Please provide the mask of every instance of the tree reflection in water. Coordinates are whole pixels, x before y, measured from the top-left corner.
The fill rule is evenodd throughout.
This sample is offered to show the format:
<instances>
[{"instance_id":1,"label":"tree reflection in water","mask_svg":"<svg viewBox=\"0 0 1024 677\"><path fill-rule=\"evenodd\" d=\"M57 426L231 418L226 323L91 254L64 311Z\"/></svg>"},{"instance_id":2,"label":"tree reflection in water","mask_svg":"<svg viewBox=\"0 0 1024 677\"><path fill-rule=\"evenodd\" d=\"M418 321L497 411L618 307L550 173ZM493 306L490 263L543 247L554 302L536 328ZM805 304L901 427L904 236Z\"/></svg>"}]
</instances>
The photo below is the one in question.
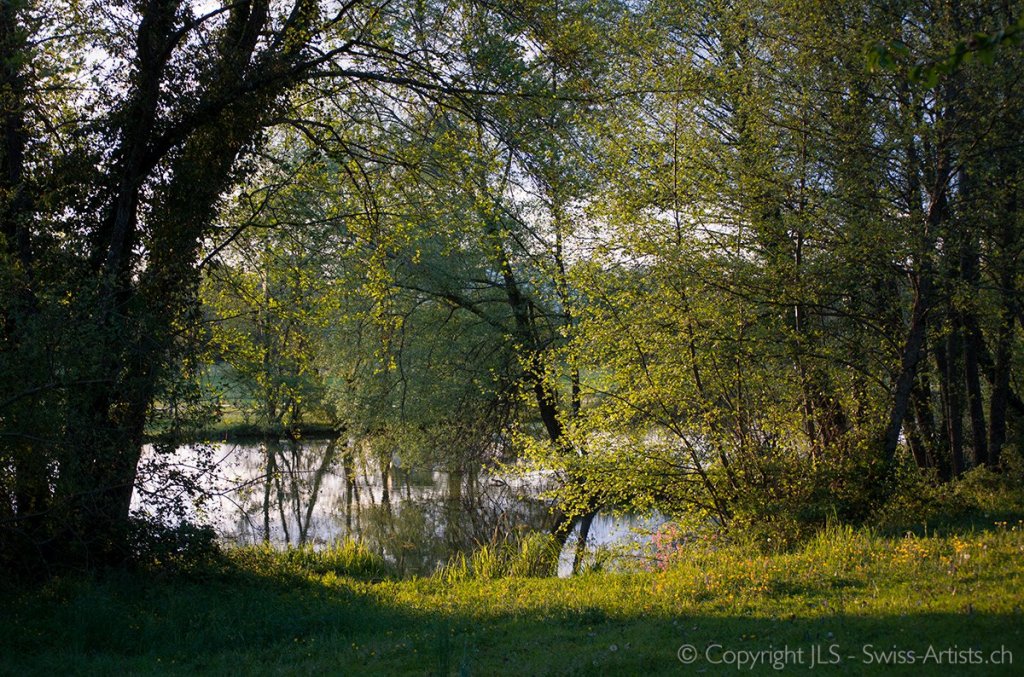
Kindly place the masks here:
<instances>
[{"instance_id":1,"label":"tree reflection in water","mask_svg":"<svg viewBox=\"0 0 1024 677\"><path fill-rule=\"evenodd\" d=\"M260 445L236 445L229 459L238 491L225 491L219 510L211 516L225 537L239 543L265 542L277 545L321 545L347 538L359 539L394 563L402 574L426 574L458 552L469 553L484 543L497 543L529 531L550 529L548 506L537 497L543 487L541 481L506 477L479 471L446 471L402 466L398 457L383 457L340 439L327 440L272 440ZM254 478L261 479L260 490L255 490Z\"/></svg>"},{"instance_id":2,"label":"tree reflection in water","mask_svg":"<svg viewBox=\"0 0 1024 677\"><path fill-rule=\"evenodd\" d=\"M538 497L546 487L543 476L521 478L478 469L440 470L402 465L400 455L372 453L345 440L271 440L261 444L214 444L203 448L220 462L212 464L213 470L194 461L198 450L187 446L159 459L169 471L185 476L205 494L206 502L183 515L211 524L229 543L252 544L263 542L276 546L325 545L349 538L359 540L389 559L403 575L426 575L458 553L469 554L481 546L507 542L532 531L549 532L553 522L546 503ZM664 518L657 515L647 518L601 513L594 518L587 547L589 558L594 556L592 549L613 547L636 553L649 539L633 528L653 532ZM151 478L133 496L133 510L157 513L152 497L167 489ZM574 531L568 539L559 562L560 576L572 571L578 533ZM147 447L147 457L157 452Z\"/></svg>"}]
</instances>

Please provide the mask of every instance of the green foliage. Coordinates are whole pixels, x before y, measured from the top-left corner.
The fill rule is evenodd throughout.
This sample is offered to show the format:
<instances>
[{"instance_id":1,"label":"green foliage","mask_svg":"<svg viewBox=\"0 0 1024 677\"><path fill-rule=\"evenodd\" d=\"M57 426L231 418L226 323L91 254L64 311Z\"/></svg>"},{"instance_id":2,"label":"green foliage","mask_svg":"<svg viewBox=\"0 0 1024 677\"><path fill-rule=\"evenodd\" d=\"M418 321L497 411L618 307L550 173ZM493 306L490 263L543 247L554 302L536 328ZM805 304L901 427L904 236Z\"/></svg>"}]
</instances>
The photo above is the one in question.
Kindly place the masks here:
<instances>
[{"instance_id":1,"label":"green foliage","mask_svg":"<svg viewBox=\"0 0 1024 677\"><path fill-rule=\"evenodd\" d=\"M851 54L849 45L896 39L915 54L941 51L971 25L997 25L1016 9L978 2L967 7L907 5L894 13L860 3L831 6L752 1L679 7L648 6L617 36L635 48L622 58L637 95L616 97L596 122L597 156L603 159L584 213L601 226L587 255L570 270L571 286L586 292L562 360L581 372L582 411L562 419L575 455L563 456L558 445L530 445L532 458L554 469L564 484L558 495L564 513L581 516L597 505L661 512L786 543L800 542L830 520L863 524L914 490L909 477L947 481L975 465L1006 470L1020 422L1008 415L1021 342L1011 319L1019 276L1018 246L1020 162L1004 145L1024 109L1013 83L1021 56L1009 49L998 60L963 58L947 72L946 85L929 94ZM998 292L983 282L999 278Z\"/></svg>"},{"instance_id":2,"label":"green foliage","mask_svg":"<svg viewBox=\"0 0 1024 677\"><path fill-rule=\"evenodd\" d=\"M992 33L976 32L969 37L957 41L949 53L937 59L912 63L909 68L904 65L912 59L911 48L903 41L881 42L871 45L866 52L866 59L870 70L904 71L909 81L927 88L935 88L944 76L951 76L962 65L975 60L990 67L998 57L1000 48L1018 46L1024 38L1024 13L1017 20Z\"/></svg>"},{"instance_id":3,"label":"green foliage","mask_svg":"<svg viewBox=\"0 0 1024 677\"><path fill-rule=\"evenodd\" d=\"M905 467L896 477L897 487L888 501L878 509L872 520L882 529L897 533L910 529L916 531L959 529L963 527L983 527L993 522L1016 519L1015 515L1024 509L1024 487L1019 478L1005 473L995 473L983 466L973 469L951 483L940 483L910 467Z\"/></svg>"},{"instance_id":4,"label":"green foliage","mask_svg":"<svg viewBox=\"0 0 1024 677\"><path fill-rule=\"evenodd\" d=\"M170 527L160 522L136 516L130 523L128 542L131 553L127 561L145 571L176 574L206 570L214 567L224 556L217 539L217 534L211 527L201 526L186 522Z\"/></svg>"},{"instance_id":5,"label":"green foliage","mask_svg":"<svg viewBox=\"0 0 1024 677\"><path fill-rule=\"evenodd\" d=\"M306 421L331 424L337 419L336 408L330 400L327 379L329 334L343 312L344 288L332 283L339 245L331 232L333 203L319 204L318 181L326 181L328 169L314 159L294 158L289 166L264 177L265 181L296 181L286 189L253 191L237 200L227 222L238 231L230 245L222 248L207 268L200 296L208 321L206 360L210 371L218 375L216 399L229 402L248 421L265 431L300 433ZM287 223L307 223L301 231L287 230Z\"/></svg>"},{"instance_id":6,"label":"green foliage","mask_svg":"<svg viewBox=\"0 0 1024 677\"><path fill-rule=\"evenodd\" d=\"M88 558L108 546L127 519L146 427L179 435L177 423L154 420L186 403L182 384L206 378L195 357L203 338L233 386L220 394L268 434L299 430L306 419L333 424L386 445L412 439L447 445L454 466L490 453L519 381L505 311L495 318L453 317L452 295L437 285L418 291L412 286L436 265L464 245L469 252L448 269L474 292L484 279L481 305L501 296L500 259L493 250L497 207L511 186L499 170L516 148L540 159L556 153L551 136L528 133L541 116L553 130L570 105L547 98L548 81L542 72L548 45L567 65L583 63L599 34L585 22L587 3L574 9L569 43L558 33L559 11L531 4L507 11L477 3L348 3L337 9L316 1L224 3L205 15L192 3L141 3L111 11L100 2L6 3L0 27L2 144L0 318L3 324L0 467L14 478L0 485L4 543L28 557L39 543L74 542L54 559ZM404 333L432 332L433 345L406 346ZM532 103L520 117L502 94L512 93ZM463 168L484 181L466 194ZM517 264L533 250L503 255Z\"/></svg>"}]
</instances>

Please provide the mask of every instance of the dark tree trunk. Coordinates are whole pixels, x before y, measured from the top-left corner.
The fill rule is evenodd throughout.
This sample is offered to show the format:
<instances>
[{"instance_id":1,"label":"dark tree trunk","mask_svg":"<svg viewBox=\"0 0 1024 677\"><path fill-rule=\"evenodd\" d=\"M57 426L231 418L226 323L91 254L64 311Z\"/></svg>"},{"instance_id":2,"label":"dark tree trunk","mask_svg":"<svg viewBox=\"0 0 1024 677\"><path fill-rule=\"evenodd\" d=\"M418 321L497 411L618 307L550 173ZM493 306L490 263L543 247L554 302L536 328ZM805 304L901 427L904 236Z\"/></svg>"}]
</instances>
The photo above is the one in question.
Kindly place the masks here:
<instances>
[{"instance_id":1,"label":"dark tree trunk","mask_svg":"<svg viewBox=\"0 0 1024 677\"><path fill-rule=\"evenodd\" d=\"M31 283L33 258L30 225L33 200L25 184L25 166L27 138L25 114L27 103L25 72L28 54L26 42L27 32L19 28L15 2L0 2L0 170L0 233L6 246L5 259L18 265L9 270L21 276L7 305L0 310L0 344L22 348L33 340L24 336L25 326L37 310ZM41 449L33 420L32 406L13 393L0 412L0 417L9 429L22 432L23 436L8 436L0 450L0 461L11 460L14 472L11 495L0 496L0 516L9 519L20 542L27 543L37 540L50 505L50 471L45 450ZM29 392L37 378L46 378L46 374L20 373L7 375L8 385L19 385ZM27 359L22 361L28 371L42 366ZM11 542L6 542L8 548L22 547Z\"/></svg>"},{"instance_id":2,"label":"dark tree trunk","mask_svg":"<svg viewBox=\"0 0 1024 677\"><path fill-rule=\"evenodd\" d=\"M999 467L1007 437L1007 405L1014 405L1019 414L1024 414L1024 407L1010 385L1015 338L1015 315L1024 321L1017 285L1020 250L1019 237L1018 188L1012 181L1005 189L1008 193L997 236L997 250L992 262L997 268L996 273L1000 302L996 334L994 363L992 369L988 440L989 452L989 462L992 467ZM1008 176L1016 177L1020 175L1018 154L1013 154L1008 164Z\"/></svg>"},{"instance_id":3,"label":"dark tree trunk","mask_svg":"<svg viewBox=\"0 0 1024 677\"><path fill-rule=\"evenodd\" d=\"M904 427L904 433L906 438L916 465L919 468L924 469L929 467L927 448L918 425L918 419L914 416L909 416L905 418Z\"/></svg>"},{"instance_id":4,"label":"dark tree trunk","mask_svg":"<svg viewBox=\"0 0 1024 677\"><path fill-rule=\"evenodd\" d=\"M903 345L900 370L896 381L891 404L888 424L883 440L883 451L885 460L889 463L893 462L917 375L918 367L925 342L927 326L926 318L930 308L931 298L931 278L930 269L925 264L917 279L917 291L912 309L910 326Z\"/></svg>"},{"instance_id":5,"label":"dark tree trunk","mask_svg":"<svg viewBox=\"0 0 1024 677\"><path fill-rule=\"evenodd\" d=\"M974 451L974 460L976 465L989 465L987 429L985 418L985 402L981 384L981 373L988 354L976 316L969 312L964 315L964 328L967 341L964 357L964 367L967 380L967 389L971 418L971 438Z\"/></svg>"},{"instance_id":6,"label":"dark tree trunk","mask_svg":"<svg viewBox=\"0 0 1024 677\"><path fill-rule=\"evenodd\" d=\"M951 477L958 477L965 469L962 440L962 402L959 389L960 381L958 377L960 372L955 365L955 358L951 358L950 353L951 343L955 352L959 349L959 342L949 337L936 343L935 355L940 387L942 417L941 424L945 447L947 451Z\"/></svg>"},{"instance_id":7,"label":"dark tree trunk","mask_svg":"<svg viewBox=\"0 0 1024 677\"><path fill-rule=\"evenodd\" d=\"M988 461L992 467L998 467L1001 462L1002 451L1007 439L1007 405L1017 398L1010 388L1014 337L1014 278L1012 270L1004 263L1004 269L1000 277L1002 300L997 331L989 406Z\"/></svg>"},{"instance_id":8,"label":"dark tree trunk","mask_svg":"<svg viewBox=\"0 0 1024 677\"><path fill-rule=\"evenodd\" d=\"M914 289L914 299L910 314L910 324L901 349L899 370L895 382L887 427L883 437L883 458L890 467L894 459L917 374L927 337L927 318L933 307L934 280L933 251L938 230L944 219L946 210L946 183L948 179L948 162L940 163L929 207L926 213L921 206L921 172L917 142L911 139L906 146L907 208L912 217L921 222L922 229L917 246L916 273L911 279Z\"/></svg>"},{"instance_id":9,"label":"dark tree trunk","mask_svg":"<svg viewBox=\"0 0 1024 677\"><path fill-rule=\"evenodd\" d=\"M265 432L263 441L263 445L266 467L265 472L263 506L263 543L270 543L271 526L270 523L271 501L271 492L277 473L277 455L272 446L269 434Z\"/></svg>"},{"instance_id":10,"label":"dark tree trunk","mask_svg":"<svg viewBox=\"0 0 1024 677\"><path fill-rule=\"evenodd\" d=\"M962 375L963 351L963 342L959 326L955 326L946 339L946 370L944 376L943 385L947 393L946 404L946 421L953 475L958 476L966 470L966 458L964 452L963 426L964 398Z\"/></svg>"},{"instance_id":11,"label":"dark tree trunk","mask_svg":"<svg viewBox=\"0 0 1024 677\"><path fill-rule=\"evenodd\" d=\"M596 511L590 511L581 517L579 521L579 531L575 549L572 570L574 574L578 573L585 557L586 553L590 530L594 519L596 515Z\"/></svg>"},{"instance_id":12,"label":"dark tree trunk","mask_svg":"<svg viewBox=\"0 0 1024 677\"><path fill-rule=\"evenodd\" d=\"M987 431L984 410L984 405L978 357L982 349L983 341L979 329L967 322L965 339L966 347L964 354L964 367L969 414L971 426L971 438L975 465L988 465L990 460L986 435Z\"/></svg>"},{"instance_id":13,"label":"dark tree trunk","mask_svg":"<svg viewBox=\"0 0 1024 677\"><path fill-rule=\"evenodd\" d=\"M987 429L986 428L979 362L984 349L984 341L972 306L959 312L960 325L963 329L964 347L963 366L969 417L971 429L971 443L975 465L988 465ZM975 233L969 232L964 234L959 266L960 275L970 291L972 303L977 297L980 284L980 263ZM970 178L966 172L961 172L961 199L969 192Z\"/></svg>"},{"instance_id":14,"label":"dark tree trunk","mask_svg":"<svg viewBox=\"0 0 1024 677\"><path fill-rule=\"evenodd\" d=\"M941 461L944 455L938 450L939 441L936 435L936 429L934 415L932 406L931 381L928 369L921 369L912 394L912 404L916 426L922 447L922 453L920 457L914 455L920 468L936 468L941 478L948 470ZM928 350L927 345L923 348L926 354L922 356L922 365L928 365L927 354Z\"/></svg>"}]
</instances>

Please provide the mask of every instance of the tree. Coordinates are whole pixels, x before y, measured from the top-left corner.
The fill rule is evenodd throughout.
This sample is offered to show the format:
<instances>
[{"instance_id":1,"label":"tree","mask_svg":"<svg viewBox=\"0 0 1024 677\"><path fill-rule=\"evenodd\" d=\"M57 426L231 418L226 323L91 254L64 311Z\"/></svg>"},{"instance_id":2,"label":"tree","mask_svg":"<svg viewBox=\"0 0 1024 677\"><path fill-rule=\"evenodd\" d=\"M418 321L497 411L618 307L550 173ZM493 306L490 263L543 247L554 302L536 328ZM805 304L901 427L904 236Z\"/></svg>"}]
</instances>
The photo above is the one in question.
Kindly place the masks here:
<instances>
[{"instance_id":1,"label":"tree","mask_svg":"<svg viewBox=\"0 0 1024 677\"><path fill-rule=\"evenodd\" d=\"M235 237L207 255L200 296L209 337L209 372L215 374L220 397L227 399L267 436L277 437L284 433L300 438L305 422L337 425L335 408L329 398L325 376L326 340L340 314L342 300L333 273L346 247L342 232L342 215L334 212L336 187L323 185L328 170L315 154L304 158L293 153L278 165L265 171L233 200L222 221ZM288 136L271 146L287 146L296 139Z\"/></svg>"},{"instance_id":2,"label":"tree","mask_svg":"<svg viewBox=\"0 0 1024 677\"><path fill-rule=\"evenodd\" d=\"M650 9L649 22L636 22L645 50L623 70L639 73L638 96L618 98L604 140L607 191L593 201L593 217L611 226L593 264L576 270L590 297L574 351L594 375L582 385L591 402L572 435L601 449L581 465L589 492L606 492L624 504L709 513L715 524L789 518L817 523L829 514L862 520L885 499L905 449L923 468L945 467L951 477L973 464L990 464L984 407L1002 409L1004 387L986 389L983 378L1010 378L1010 361L995 371L989 340L1014 354L1013 340L985 329L997 325L983 287L1013 295L1012 274L993 286L980 281L1009 261L979 253L1006 249L990 236L983 203L1001 204L1000 216L1016 223L1016 204L970 178L992 159L1016 177L1010 158L1020 153L995 120L1017 119L1020 103L1001 84L1014 73L1012 58L951 73L931 91L872 68L850 45L900 38L915 49L940 53L967 31L1006 23L1009 10L982 2L938 7L907 6L895 14L865 5L817 6L755 1Z\"/></svg>"},{"instance_id":3,"label":"tree","mask_svg":"<svg viewBox=\"0 0 1024 677\"><path fill-rule=\"evenodd\" d=\"M486 409L507 411L514 391L522 390L537 425L529 428L560 453L575 454L560 432L579 407L579 376L558 359L556 349L571 335L576 291L569 288L567 273L580 224L578 202L583 198L590 139L581 118L589 110L588 89L607 74L605 60L594 58L604 46L602 30L617 21L616 6L568 3L554 6L526 4L507 14L483 7L470 7L449 25L432 29L451 33L452 59L462 64L464 83L476 91L517 90L522 96L464 99L456 110L436 102L398 101L391 105L400 114L389 115L362 132L346 124L323 143L324 153L337 154L357 140L373 137L378 143L360 161L345 189L368 205L364 215L346 226L372 284L365 289L373 300L386 355L375 381L381 392L371 402L390 402L421 430L431 420L450 428L459 419L476 419L482 392L494 395ZM362 426L381 419L378 406L347 419ZM443 407L458 401L460 414L449 415L421 403L428 399ZM438 336L451 340L450 349L438 349L430 332L414 329L425 324ZM334 124L350 116L319 114L319 124ZM407 49L418 49L423 32L412 29ZM374 379L335 378L336 382L369 384ZM566 520L559 532L564 538L573 522ZM446 367L458 367L455 377L443 373ZM477 365L459 357L475 353ZM420 361L426 345L432 358ZM567 373L567 384L552 377Z\"/></svg>"},{"instance_id":4,"label":"tree","mask_svg":"<svg viewBox=\"0 0 1024 677\"><path fill-rule=\"evenodd\" d=\"M114 5L57 2L4 2L0 24L3 71L3 351L4 373L19 375L3 392L4 465L13 468L2 505L6 551L61 562L99 562L118 559L148 412L169 377L181 331L195 305L201 246L210 235L224 195L244 176L269 127L286 118L296 86L304 82L331 83L330 95L373 104L367 93L404 91L439 97L446 91L464 91L432 56L443 50L412 54L395 52L396 37L421 5L351 2L332 8L310 0L278 4L260 0L226 3L209 8L178 0L147 0Z\"/></svg>"}]
</instances>

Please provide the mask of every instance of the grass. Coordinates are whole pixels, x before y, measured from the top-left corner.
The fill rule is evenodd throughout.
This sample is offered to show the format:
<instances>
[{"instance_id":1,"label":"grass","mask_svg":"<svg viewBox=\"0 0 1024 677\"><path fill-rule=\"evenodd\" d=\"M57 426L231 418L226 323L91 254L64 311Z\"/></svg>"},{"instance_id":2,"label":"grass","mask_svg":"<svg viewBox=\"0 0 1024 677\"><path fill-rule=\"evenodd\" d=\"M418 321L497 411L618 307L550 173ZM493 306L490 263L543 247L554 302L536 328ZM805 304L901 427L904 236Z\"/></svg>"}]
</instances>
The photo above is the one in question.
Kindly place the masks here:
<instances>
[{"instance_id":1,"label":"grass","mask_svg":"<svg viewBox=\"0 0 1024 677\"><path fill-rule=\"evenodd\" d=\"M164 567L147 572L57 579L31 590L4 590L0 602L0 673L12 675L49 674L473 674L678 674L690 671L737 673L737 665L708 663L788 648L787 671L807 671L814 646L830 661L833 646L842 663L816 667L829 673L862 674L914 651L919 662L933 649L929 664L884 666L893 674L1018 674L1024 659L1024 522L991 524L987 530L967 534L887 536L837 526L792 552L765 554L751 547L705 543L676 552L655 571L594 573L566 579L527 576L545 559L543 543L530 542L521 554L492 551L453 565L432 577L407 580L388 578L386 565L365 549L351 543L326 552L241 549L228 551L217 563L174 573ZM1016 665L964 665L965 661L1006 649ZM681 645L693 645L698 658L686 667L676 657ZM762 662L753 673L775 672Z\"/></svg>"}]
</instances>

